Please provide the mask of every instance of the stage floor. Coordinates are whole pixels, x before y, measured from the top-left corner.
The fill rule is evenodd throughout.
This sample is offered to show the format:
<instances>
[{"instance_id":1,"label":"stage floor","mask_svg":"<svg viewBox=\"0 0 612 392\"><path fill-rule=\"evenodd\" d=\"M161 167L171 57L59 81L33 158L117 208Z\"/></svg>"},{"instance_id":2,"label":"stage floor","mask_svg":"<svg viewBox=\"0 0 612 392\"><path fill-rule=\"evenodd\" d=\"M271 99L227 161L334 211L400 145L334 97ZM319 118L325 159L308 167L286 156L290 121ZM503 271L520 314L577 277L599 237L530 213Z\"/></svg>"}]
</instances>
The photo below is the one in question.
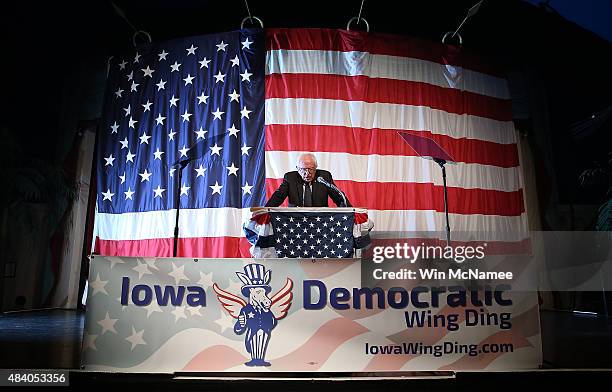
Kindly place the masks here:
<instances>
[{"instance_id":1,"label":"stage floor","mask_svg":"<svg viewBox=\"0 0 612 392\"><path fill-rule=\"evenodd\" d=\"M409 381L412 387L427 389L432 387L444 389L448 386L453 390L468 390L474 381L483 387L487 385L499 389L499 385L524 385L530 381L541 382L588 378L590 386L594 379L612 379L610 371L593 371L593 369L612 369L612 322L610 318L579 315L566 312L541 311L542 335L544 358L543 371L534 371L499 373L475 373L465 372L455 373L417 372L404 379L388 380L374 380L363 377L350 380L350 374L326 375L332 378L312 381L312 375L289 374L298 380L291 381L292 390L310 389L313 382L331 388L339 382L353 390L381 389L388 382L390 386ZM85 386L94 381L98 385L119 383L136 383L149 386L151 390L162 389L176 389L185 390L201 388L204 382L208 388L228 390L228 385L242 390L254 381L246 380L215 380L190 377L195 375L182 375L118 374L86 372L79 371L80 352L85 316L83 311L57 310L42 310L28 312L6 313L0 315L0 369L71 369L71 386ZM288 382L281 380L268 380L258 387L282 388Z\"/></svg>"}]
</instances>

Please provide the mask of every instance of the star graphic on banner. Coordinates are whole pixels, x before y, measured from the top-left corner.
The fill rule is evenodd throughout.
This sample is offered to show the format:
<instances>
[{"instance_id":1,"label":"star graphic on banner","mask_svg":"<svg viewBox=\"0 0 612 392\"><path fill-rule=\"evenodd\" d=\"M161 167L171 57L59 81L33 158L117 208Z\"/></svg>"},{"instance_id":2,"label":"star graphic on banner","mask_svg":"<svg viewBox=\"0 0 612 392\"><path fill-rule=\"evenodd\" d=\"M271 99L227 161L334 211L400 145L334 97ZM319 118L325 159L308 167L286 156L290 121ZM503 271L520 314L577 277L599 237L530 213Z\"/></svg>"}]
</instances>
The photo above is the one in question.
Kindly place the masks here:
<instances>
[{"instance_id":1,"label":"star graphic on banner","mask_svg":"<svg viewBox=\"0 0 612 392\"><path fill-rule=\"evenodd\" d=\"M116 94L117 98L121 98L123 96L121 95L124 90L120 88L118 88L119 89L115 92L115 96Z\"/></svg>"},{"instance_id":2,"label":"star graphic on banner","mask_svg":"<svg viewBox=\"0 0 612 392\"><path fill-rule=\"evenodd\" d=\"M152 174L147 171L147 169L144 169L146 170L142 173L138 173L139 176L141 176L141 183L145 181L150 181L150 179L149 179Z\"/></svg>"},{"instance_id":3,"label":"star graphic on banner","mask_svg":"<svg viewBox=\"0 0 612 392\"><path fill-rule=\"evenodd\" d=\"M131 85L131 92L135 92L137 91L137 87L140 85L138 84L133 81Z\"/></svg>"},{"instance_id":4,"label":"star graphic on banner","mask_svg":"<svg viewBox=\"0 0 612 392\"><path fill-rule=\"evenodd\" d=\"M185 82L185 86L187 86L189 84L193 85L192 80L193 82L194 77L192 77L189 73L187 77L183 79Z\"/></svg>"},{"instance_id":5,"label":"star graphic on banner","mask_svg":"<svg viewBox=\"0 0 612 392\"><path fill-rule=\"evenodd\" d=\"M235 58L230 60L231 63L232 61L232 67L237 66L239 66L239 59L237 55L236 54Z\"/></svg>"},{"instance_id":6,"label":"star graphic on banner","mask_svg":"<svg viewBox=\"0 0 612 392\"><path fill-rule=\"evenodd\" d=\"M134 60L134 63L138 63L141 56L139 53L136 53Z\"/></svg>"},{"instance_id":7,"label":"star graphic on banner","mask_svg":"<svg viewBox=\"0 0 612 392\"><path fill-rule=\"evenodd\" d=\"M242 286L241 282L235 281L231 279L229 279L229 283L227 288L225 290L231 293L239 293L241 290ZM248 264L248 263L249 262L245 263Z\"/></svg>"},{"instance_id":8,"label":"star graphic on banner","mask_svg":"<svg viewBox=\"0 0 612 392\"><path fill-rule=\"evenodd\" d=\"M159 270L159 269L155 264L157 259L153 257L145 257L147 258L142 258L144 262L148 265L150 269Z\"/></svg>"},{"instance_id":9,"label":"star graphic on banner","mask_svg":"<svg viewBox=\"0 0 612 392\"><path fill-rule=\"evenodd\" d=\"M117 332L114 327L114 326L118 319L111 319L109 316L109 312L107 311L104 319L97 321L97 325L98 324L103 327L102 328L100 335L104 335L107 332L111 332L117 334Z\"/></svg>"},{"instance_id":10,"label":"star graphic on banner","mask_svg":"<svg viewBox=\"0 0 612 392\"><path fill-rule=\"evenodd\" d=\"M128 107L123 109L125 112L125 117L126 117L131 114L131 104L129 104Z\"/></svg>"},{"instance_id":11,"label":"star graphic on banner","mask_svg":"<svg viewBox=\"0 0 612 392\"><path fill-rule=\"evenodd\" d=\"M156 312L164 313L160 307L157 303L157 301L150 301L152 302L148 305L143 308L146 309L147 313L147 317L148 319L150 315Z\"/></svg>"},{"instance_id":12,"label":"star graphic on banner","mask_svg":"<svg viewBox=\"0 0 612 392\"><path fill-rule=\"evenodd\" d=\"M248 152L252 147L247 146L245 142L241 148L241 155L247 155L248 157L249 153Z\"/></svg>"},{"instance_id":13,"label":"star graphic on banner","mask_svg":"<svg viewBox=\"0 0 612 392\"><path fill-rule=\"evenodd\" d=\"M126 175L125 171L122 176L117 176L120 178L121 182L121 184L125 183Z\"/></svg>"},{"instance_id":14,"label":"star graphic on banner","mask_svg":"<svg viewBox=\"0 0 612 392\"><path fill-rule=\"evenodd\" d=\"M243 195L250 194L251 194L251 188L252 190L253 186L249 185L247 180L242 188L243 192Z\"/></svg>"},{"instance_id":15,"label":"star graphic on banner","mask_svg":"<svg viewBox=\"0 0 612 392\"><path fill-rule=\"evenodd\" d=\"M143 134L140 138L139 136L140 141L141 139L140 144L149 144L149 143L148 139L153 138L145 133L147 132L143 132Z\"/></svg>"},{"instance_id":16,"label":"star graphic on banner","mask_svg":"<svg viewBox=\"0 0 612 392\"><path fill-rule=\"evenodd\" d=\"M109 281L102 281L100 278L100 274L98 273L95 280L89 282L90 287L92 292L91 295L92 296L99 292L108 295L108 293L105 289L105 287L108 282Z\"/></svg>"},{"instance_id":17,"label":"star graphic on banner","mask_svg":"<svg viewBox=\"0 0 612 392\"><path fill-rule=\"evenodd\" d=\"M171 312L175 317L175 323L179 322L177 321L183 318L187 319L187 317L185 314L185 307L183 306L178 306Z\"/></svg>"},{"instance_id":18,"label":"star graphic on banner","mask_svg":"<svg viewBox=\"0 0 612 392\"><path fill-rule=\"evenodd\" d=\"M113 166L113 161L117 158L114 158L112 154L108 157L104 157L105 162L106 160L105 166L109 166L107 165Z\"/></svg>"},{"instance_id":19,"label":"star graphic on banner","mask_svg":"<svg viewBox=\"0 0 612 392\"><path fill-rule=\"evenodd\" d=\"M184 273L184 270L185 266L183 265L179 267L176 266L175 263L171 263L172 269L172 271L168 273L168 275L173 277L175 281L175 285L179 285L180 280L188 280L188 279Z\"/></svg>"},{"instance_id":20,"label":"star graphic on banner","mask_svg":"<svg viewBox=\"0 0 612 392\"><path fill-rule=\"evenodd\" d=\"M159 113L157 118L155 119L156 123L156 125L163 125L164 121L167 118L162 116L161 117L161 113Z\"/></svg>"},{"instance_id":21,"label":"star graphic on banner","mask_svg":"<svg viewBox=\"0 0 612 392\"><path fill-rule=\"evenodd\" d=\"M196 141L197 140L202 139L205 139L205 134L208 132L205 130L203 130L202 126L201 128L200 126L199 131L193 131L196 133L197 137Z\"/></svg>"},{"instance_id":22,"label":"star graphic on banner","mask_svg":"<svg viewBox=\"0 0 612 392\"><path fill-rule=\"evenodd\" d=\"M191 306L187 308L187 310L190 314L191 317L198 316L202 317L201 311L205 310L203 306Z\"/></svg>"},{"instance_id":23,"label":"star graphic on banner","mask_svg":"<svg viewBox=\"0 0 612 392\"><path fill-rule=\"evenodd\" d=\"M144 75L143 77L147 77L147 76L152 78L152 73L156 71L152 69L147 65L148 66L144 69L140 69L143 71Z\"/></svg>"},{"instance_id":24,"label":"star graphic on banner","mask_svg":"<svg viewBox=\"0 0 612 392\"><path fill-rule=\"evenodd\" d=\"M173 177L173 175L176 170L175 168L171 168L169 171L169 176L172 177Z\"/></svg>"},{"instance_id":25,"label":"star graphic on banner","mask_svg":"<svg viewBox=\"0 0 612 392\"><path fill-rule=\"evenodd\" d=\"M126 76L128 80L128 81L132 81L133 79L133 71L130 72L130 73L126 75Z\"/></svg>"},{"instance_id":26,"label":"star graphic on banner","mask_svg":"<svg viewBox=\"0 0 612 392\"><path fill-rule=\"evenodd\" d=\"M154 198L160 197L161 199L163 196L163 192L167 189L161 187L159 184L156 189L153 190L154 194Z\"/></svg>"},{"instance_id":27,"label":"star graphic on banner","mask_svg":"<svg viewBox=\"0 0 612 392\"><path fill-rule=\"evenodd\" d=\"M230 98L230 102L234 101L239 102L238 98L241 96L238 94L237 93L235 89L234 89L232 93L228 95Z\"/></svg>"},{"instance_id":28,"label":"star graphic on banner","mask_svg":"<svg viewBox=\"0 0 612 392\"><path fill-rule=\"evenodd\" d=\"M136 266L131 269L137 272L138 272L138 279L141 279L143 275L152 274L149 270L147 264L138 260L137 261L137 266Z\"/></svg>"},{"instance_id":29,"label":"star graphic on banner","mask_svg":"<svg viewBox=\"0 0 612 392\"><path fill-rule=\"evenodd\" d=\"M110 189L108 189L107 192L102 192L103 197L104 195L103 201L108 200L112 202L112 198L115 194L110 192Z\"/></svg>"},{"instance_id":30,"label":"star graphic on banner","mask_svg":"<svg viewBox=\"0 0 612 392\"><path fill-rule=\"evenodd\" d=\"M222 190L223 186L219 185L217 181L215 181L215 185L211 186L208 186L212 189L212 193L211 196L217 193L220 195L221 195L221 188Z\"/></svg>"},{"instance_id":31,"label":"star graphic on banner","mask_svg":"<svg viewBox=\"0 0 612 392\"><path fill-rule=\"evenodd\" d=\"M176 135L176 131L175 133L173 130L172 128L171 131L168 133L169 141L172 140L174 140L174 135Z\"/></svg>"},{"instance_id":32,"label":"star graphic on banner","mask_svg":"<svg viewBox=\"0 0 612 392\"><path fill-rule=\"evenodd\" d=\"M134 162L133 158L137 155L136 154L132 154L130 150L128 148L128 152L126 156L126 163L130 162L134 163Z\"/></svg>"},{"instance_id":33,"label":"star graphic on banner","mask_svg":"<svg viewBox=\"0 0 612 392\"><path fill-rule=\"evenodd\" d=\"M246 40L241 42L242 46L242 49L250 49L250 45L254 42L248 40L250 39L248 37L245 39Z\"/></svg>"},{"instance_id":34,"label":"star graphic on banner","mask_svg":"<svg viewBox=\"0 0 612 392\"><path fill-rule=\"evenodd\" d=\"M175 61L176 62L172 65L171 66L171 72L176 72L174 71L178 72L181 65L181 64Z\"/></svg>"},{"instance_id":35,"label":"star graphic on banner","mask_svg":"<svg viewBox=\"0 0 612 392\"><path fill-rule=\"evenodd\" d=\"M98 336L98 335L94 334L90 334L86 332L84 335L83 339L83 343L82 350L84 351L90 348L93 350L97 351L97 346L96 348L95 342Z\"/></svg>"},{"instance_id":36,"label":"star graphic on banner","mask_svg":"<svg viewBox=\"0 0 612 392\"><path fill-rule=\"evenodd\" d=\"M222 82L224 82L224 77L225 79L226 74L222 74L220 70L219 73L217 75L213 75L213 76L216 80L215 79L215 83Z\"/></svg>"},{"instance_id":37,"label":"star graphic on banner","mask_svg":"<svg viewBox=\"0 0 612 392\"><path fill-rule=\"evenodd\" d=\"M125 196L125 200L129 200L127 199L133 200L133 198L132 197L135 192L133 191L131 191L131 187L130 187L127 189L129 190L124 192Z\"/></svg>"},{"instance_id":38,"label":"star graphic on banner","mask_svg":"<svg viewBox=\"0 0 612 392\"><path fill-rule=\"evenodd\" d=\"M110 128L112 129L111 132L112 133L117 133L119 126L116 122L116 120L113 125L112 124Z\"/></svg>"},{"instance_id":39,"label":"star graphic on banner","mask_svg":"<svg viewBox=\"0 0 612 392\"><path fill-rule=\"evenodd\" d=\"M180 155L180 157L187 156L187 152L189 151L189 148L188 148L184 145L182 149L179 149Z\"/></svg>"},{"instance_id":40,"label":"star graphic on banner","mask_svg":"<svg viewBox=\"0 0 612 392\"><path fill-rule=\"evenodd\" d=\"M160 79L159 83L156 84L157 88L158 86L158 91L163 90L161 89L165 89L165 85L167 82L162 79Z\"/></svg>"},{"instance_id":41,"label":"star graphic on banner","mask_svg":"<svg viewBox=\"0 0 612 392\"><path fill-rule=\"evenodd\" d=\"M110 269L111 269L117 264L125 264L125 260L119 257L105 257L106 260L110 262Z\"/></svg>"},{"instance_id":42,"label":"star graphic on banner","mask_svg":"<svg viewBox=\"0 0 612 392\"><path fill-rule=\"evenodd\" d=\"M144 329L138 332L135 329L133 325L132 328L132 334L128 337L124 339L131 343L131 351L133 351L136 346L140 345L144 345L148 344L144 341L143 337Z\"/></svg>"},{"instance_id":43,"label":"star graphic on banner","mask_svg":"<svg viewBox=\"0 0 612 392\"><path fill-rule=\"evenodd\" d=\"M220 156L220 151L221 151L223 147L219 147L215 142L215 145L211 147L209 147L211 151L211 156L216 154L216 155Z\"/></svg>"},{"instance_id":44,"label":"star graphic on banner","mask_svg":"<svg viewBox=\"0 0 612 392\"><path fill-rule=\"evenodd\" d=\"M153 104L148 100L147 100L146 104L142 104L142 105L144 109L144 111L142 112L150 111L150 106Z\"/></svg>"},{"instance_id":45,"label":"star graphic on banner","mask_svg":"<svg viewBox=\"0 0 612 392\"><path fill-rule=\"evenodd\" d=\"M229 136L235 136L237 139L237 135L240 130L236 128L235 127L233 123L232 126L232 127L227 129L229 132Z\"/></svg>"},{"instance_id":46,"label":"star graphic on banner","mask_svg":"<svg viewBox=\"0 0 612 392\"><path fill-rule=\"evenodd\" d=\"M222 333L223 333L228 329L233 329L234 321L232 317L224 311L222 311L221 314L220 318L214 321L215 323L219 325L221 332Z\"/></svg>"},{"instance_id":47,"label":"star graphic on banner","mask_svg":"<svg viewBox=\"0 0 612 392\"><path fill-rule=\"evenodd\" d=\"M200 67L200 69L205 67L208 68L208 64L212 61L211 60L207 60L206 56L205 58L204 56L203 60L199 61Z\"/></svg>"},{"instance_id":48,"label":"star graphic on banner","mask_svg":"<svg viewBox=\"0 0 612 392\"><path fill-rule=\"evenodd\" d=\"M239 75L242 77L242 81L249 81L250 83L250 76L254 75L253 74L248 72L249 71L245 69L244 73Z\"/></svg>"},{"instance_id":49,"label":"star graphic on banner","mask_svg":"<svg viewBox=\"0 0 612 392\"><path fill-rule=\"evenodd\" d=\"M220 111L220 108L217 108L217 110L213 112L212 113L214 117L213 121L214 120L217 119L222 120L221 116L226 112Z\"/></svg>"},{"instance_id":50,"label":"star graphic on banner","mask_svg":"<svg viewBox=\"0 0 612 392\"><path fill-rule=\"evenodd\" d=\"M199 47L194 47L193 43L191 46L191 47L186 49L187 53L187 55L195 55L195 50Z\"/></svg>"},{"instance_id":51,"label":"star graphic on banner","mask_svg":"<svg viewBox=\"0 0 612 392\"><path fill-rule=\"evenodd\" d=\"M180 196L184 195L188 196L188 191L190 188L190 187L183 183L180 192Z\"/></svg>"},{"instance_id":52,"label":"star graphic on banner","mask_svg":"<svg viewBox=\"0 0 612 392\"><path fill-rule=\"evenodd\" d=\"M205 103L203 104L207 104L207 98L208 100L209 96L205 95L203 91L201 95L197 97L198 101L198 104Z\"/></svg>"},{"instance_id":53,"label":"star graphic on banner","mask_svg":"<svg viewBox=\"0 0 612 392\"><path fill-rule=\"evenodd\" d=\"M235 175L237 178L237 172L239 168L237 166L236 168L233 162L232 162L230 167L226 167L227 170L228 168L228 178L231 175Z\"/></svg>"},{"instance_id":54,"label":"star graphic on banner","mask_svg":"<svg viewBox=\"0 0 612 392\"><path fill-rule=\"evenodd\" d=\"M196 179L197 178L201 176L203 176L204 177L206 169L205 167L204 169L201 163L198 169L197 167L195 170L197 173Z\"/></svg>"},{"instance_id":55,"label":"star graphic on banner","mask_svg":"<svg viewBox=\"0 0 612 392\"><path fill-rule=\"evenodd\" d=\"M211 272L207 274L199 270L200 278L197 284L205 288L210 287L212 287L214 282L212 281L213 273Z\"/></svg>"},{"instance_id":56,"label":"star graphic on banner","mask_svg":"<svg viewBox=\"0 0 612 392\"><path fill-rule=\"evenodd\" d=\"M226 51L226 46L227 48L228 44L225 44L224 41L221 41L221 43L216 45L218 49L216 50L219 51Z\"/></svg>"},{"instance_id":57,"label":"star graphic on banner","mask_svg":"<svg viewBox=\"0 0 612 392\"><path fill-rule=\"evenodd\" d=\"M119 65L119 69L122 70L124 70L127 63L124 59L122 62L117 65Z\"/></svg>"},{"instance_id":58,"label":"star graphic on banner","mask_svg":"<svg viewBox=\"0 0 612 392\"><path fill-rule=\"evenodd\" d=\"M166 60L166 56L170 53L164 51L163 49L162 52L158 54L159 58L159 60L157 61Z\"/></svg>"},{"instance_id":59,"label":"star graphic on banner","mask_svg":"<svg viewBox=\"0 0 612 392\"><path fill-rule=\"evenodd\" d=\"M244 106L240 113L241 113L241 118L247 117L245 118L249 119L249 114L253 111L250 111Z\"/></svg>"},{"instance_id":60,"label":"star graphic on banner","mask_svg":"<svg viewBox=\"0 0 612 392\"><path fill-rule=\"evenodd\" d=\"M170 107L175 106L177 106L176 102L180 99L179 98L175 98L174 94L170 100Z\"/></svg>"}]
</instances>

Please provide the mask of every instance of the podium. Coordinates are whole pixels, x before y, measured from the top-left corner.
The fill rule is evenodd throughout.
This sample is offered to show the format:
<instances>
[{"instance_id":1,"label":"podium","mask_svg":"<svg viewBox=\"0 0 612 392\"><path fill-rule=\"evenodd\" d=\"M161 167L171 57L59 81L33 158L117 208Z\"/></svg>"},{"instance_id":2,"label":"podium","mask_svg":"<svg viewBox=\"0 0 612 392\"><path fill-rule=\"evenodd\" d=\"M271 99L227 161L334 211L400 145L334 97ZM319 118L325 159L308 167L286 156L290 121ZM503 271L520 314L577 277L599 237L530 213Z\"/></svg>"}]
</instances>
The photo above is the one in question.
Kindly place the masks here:
<instances>
[{"instance_id":1,"label":"podium","mask_svg":"<svg viewBox=\"0 0 612 392\"><path fill-rule=\"evenodd\" d=\"M331 208L325 207L252 207L251 212L251 217L243 226L245 235L251 246L251 255L256 258L353 258L356 250L366 247L370 242L369 233L375 224L368 218L367 210L362 208L346 207Z\"/></svg>"}]
</instances>

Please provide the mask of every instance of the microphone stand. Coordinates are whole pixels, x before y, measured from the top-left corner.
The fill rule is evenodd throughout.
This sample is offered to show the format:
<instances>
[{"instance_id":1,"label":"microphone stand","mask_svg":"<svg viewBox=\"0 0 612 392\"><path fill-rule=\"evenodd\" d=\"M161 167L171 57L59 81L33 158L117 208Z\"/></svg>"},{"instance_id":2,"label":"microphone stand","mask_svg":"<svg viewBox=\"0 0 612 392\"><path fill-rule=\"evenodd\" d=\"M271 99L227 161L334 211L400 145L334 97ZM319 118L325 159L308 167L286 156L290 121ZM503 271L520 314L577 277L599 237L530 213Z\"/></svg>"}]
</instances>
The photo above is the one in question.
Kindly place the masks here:
<instances>
[{"instance_id":1,"label":"microphone stand","mask_svg":"<svg viewBox=\"0 0 612 392\"><path fill-rule=\"evenodd\" d=\"M333 184L328 182L321 177L317 177L317 182L319 182L330 188L334 190L341 195L341 196L343 200L343 206L341 207L347 207L347 203L346 198L343 192Z\"/></svg>"},{"instance_id":2,"label":"microphone stand","mask_svg":"<svg viewBox=\"0 0 612 392\"><path fill-rule=\"evenodd\" d=\"M450 231L448 208L447 186L446 179L446 172L445 165L447 162L446 160L438 158L433 158L434 161L441 167L442 171L443 182L444 194L444 205L446 220L446 228L447 246L451 246Z\"/></svg>"},{"instance_id":3,"label":"microphone stand","mask_svg":"<svg viewBox=\"0 0 612 392\"><path fill-rule=\"evenodd\" d=\"M182 176L183 170L191 160L187 159L181 161L174 165L174 166L178 168L177 184L175 188L175 206L176 212L174 233L173 248L173 257L177 257L177 252L179 233L179 226L180 204L180 188L182 180Z\"/></svg>"}]
</instances>

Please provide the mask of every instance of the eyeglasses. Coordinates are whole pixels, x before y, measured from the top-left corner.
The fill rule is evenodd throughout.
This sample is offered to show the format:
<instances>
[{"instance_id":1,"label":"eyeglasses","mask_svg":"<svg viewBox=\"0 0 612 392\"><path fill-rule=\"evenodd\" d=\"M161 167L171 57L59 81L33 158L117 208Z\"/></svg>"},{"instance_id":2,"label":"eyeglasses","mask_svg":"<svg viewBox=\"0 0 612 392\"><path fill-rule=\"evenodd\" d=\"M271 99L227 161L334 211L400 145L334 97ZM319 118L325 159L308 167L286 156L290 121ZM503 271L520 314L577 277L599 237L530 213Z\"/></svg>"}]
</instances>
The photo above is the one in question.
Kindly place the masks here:
<instances>
[{"instance_id":1,"label":"eyeglasses","mask_svg":"<svg viewBox=\"0 0 612 392\"><path fill-rule=\"evenodd\" d=\"M304 173L309 172L307 173L312 173L316 172L316 168L310 168L298 167L296 166L299 172Z\"/></svg>"}]
</instances>

